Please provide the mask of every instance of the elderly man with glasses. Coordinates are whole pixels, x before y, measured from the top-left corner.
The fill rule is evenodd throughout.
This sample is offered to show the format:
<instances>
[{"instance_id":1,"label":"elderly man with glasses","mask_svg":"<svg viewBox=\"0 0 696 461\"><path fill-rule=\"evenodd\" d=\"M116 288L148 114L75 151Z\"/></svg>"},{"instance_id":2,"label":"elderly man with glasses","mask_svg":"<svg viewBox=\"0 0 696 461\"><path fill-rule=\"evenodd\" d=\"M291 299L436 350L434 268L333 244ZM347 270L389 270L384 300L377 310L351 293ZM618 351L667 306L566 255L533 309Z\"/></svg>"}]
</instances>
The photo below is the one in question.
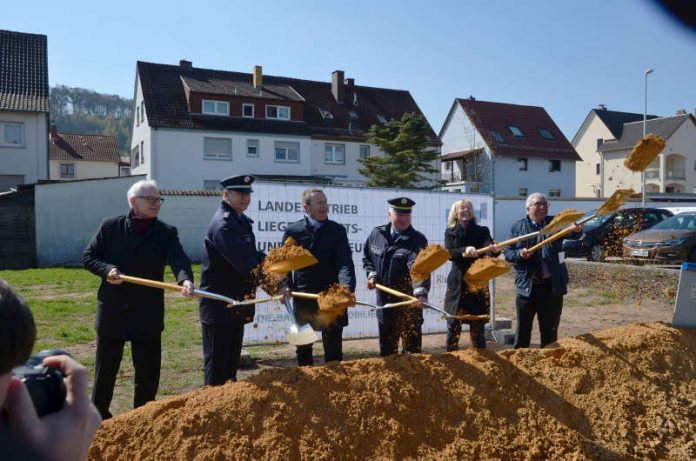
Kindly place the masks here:
<instances>
[{"instance_id":1,"label":"elderly man with glasses","mask_svg":"<svg viewBox=\"0 0 696 461\"><path fill-rule=\"evenodd\" d=\"M128 214L105 219L92 238L83 255L83 264L89 271L102 278L98 293L98 303L95 324L97 335L97 343L92 400L104 420L112 417L109 409L125 342L130 341L135 372L134 381L134 407L138 407L155 399L159 384L161 363L161 333L164 328L164 294L162 290L131 284L123 284L120 273L162 281L166 264L169 264L177 281L182 287L182 296L193 296L193 275L190 262L181 245L176 228L157 219L163 199L154 181L143 180L135 183L126 193L130 210Z\"/></svg>"},{"instance_id":2,"label":"elderly man with glasses","mask_svg":"<svg viewBox=\"0 0 696 461\"><path fill-rule=\"evenodd\" d=\"M565 254L561 251L563 239L556 240L533 253L529 253L529 248L548 236L541 234L535 239L530 239L508 247L504 251L505 259L515 265L516 308L517 318L515 341L514 348L526 348L530 346L534 315L538 317L540 333L540 346L544 347L558 340L558 330L563 304L563 296L567 293L568 271L565 265ZM511 238L542 230L552 219L548 214L549 204L545 195L541 193L533 193L526 199L526 217L513 224L511 231ZM583 226L574 224L575 239L579 236Z\"/></svg>"}]
</instances>

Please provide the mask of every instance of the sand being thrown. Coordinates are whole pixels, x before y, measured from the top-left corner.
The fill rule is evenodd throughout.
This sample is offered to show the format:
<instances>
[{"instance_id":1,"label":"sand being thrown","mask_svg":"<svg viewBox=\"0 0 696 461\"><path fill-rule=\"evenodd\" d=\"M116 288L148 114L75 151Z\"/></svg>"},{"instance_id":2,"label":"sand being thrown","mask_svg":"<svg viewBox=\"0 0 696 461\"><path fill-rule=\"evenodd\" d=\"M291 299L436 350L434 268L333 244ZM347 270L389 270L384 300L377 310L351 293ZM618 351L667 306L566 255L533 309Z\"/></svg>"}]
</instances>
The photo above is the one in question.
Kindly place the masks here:
<instances>
[{"instance_id":1,"label":"sand being thrown","mask_svg":"<svg viewBox=\"0 0 696 461\"><path fill-rule=\"evenodd\" d=\"M89 453L89 460L192 459L300 459L323 460L348 459L610 459L644 458L695 459L696 451L696 330L679 330L662 323L632 325L561 340L556 348L494 352L469 350L441 355L402 355L381 359L365 359L308 368L266 370L246 381L201 390L149 404L103 423Z\"/></svg>"},{"instance_id":2,"label":"sand being thrown","mask_svg":"<svg viewBox=\"0 0 696 461\"><path fill-rule=\"evenodd\" d=\"M450 259L450 252L438 244L429 244L428 246L419 252L414 262L410 272L413 280L418 281L424 280L433 272Z\"/></svg>"}]
</instances>

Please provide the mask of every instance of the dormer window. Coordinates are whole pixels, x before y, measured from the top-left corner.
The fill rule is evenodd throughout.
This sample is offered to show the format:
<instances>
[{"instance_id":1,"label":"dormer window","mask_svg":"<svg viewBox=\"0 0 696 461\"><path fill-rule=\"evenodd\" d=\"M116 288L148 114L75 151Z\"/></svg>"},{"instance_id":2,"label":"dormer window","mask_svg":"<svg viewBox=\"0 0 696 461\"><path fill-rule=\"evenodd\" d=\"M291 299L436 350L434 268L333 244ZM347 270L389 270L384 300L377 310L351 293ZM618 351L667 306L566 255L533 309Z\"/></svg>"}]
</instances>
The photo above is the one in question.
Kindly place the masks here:
<instances>
[{"instance_id":1,"label":"dormer window","mask_svg":"<svg viewBox=\"0 0 696 461\"><path fill-rule=\"evenodd\" d=\"M506 142L504 137L501 133L496 131L492 131L492 134L497 142L501 143L505 143Z\"/></svg>"},{"instance_id":2,"label":"dormer window","mask_svg":"<svg viewBox=\"0 0 696 461\"><path fill-rule=\"evenodd\" d=\"M284 106L266 105L266 119L290 120L290 107Z\"/></svg>"},{"instance_id":3,"label":"dormer window","mask_svg":"<svg viewBox=\"0 0 696 461\"><path fill-rule=\"evenodd\" d=\"M242 113L243 117L249 118L253 118L255 114L255 108L254 104L248 104L244 103L246 104L242 104Z\"/></svg>"},{"instance_id":4,"label":"dormer window","mask_svg":"<svg viewBox=\"0 0 696 461\"><path fill-rule=\"evenodd\" d=\"M225 101L209 100L204 99L202 102L202 113L209 115L214 115L229 116L229 103Z\"/></svg>"},{"instance_id":5,"label":"dormer window","mask_svg":"<svg viewBox=\"0 0 696 461\"><path fill-rule=\"evenodd\" d=\"M334 118L332 113L328 110L320 108L319 107L319 111L323 119L332 119Z\"/></svg>"},{"instance_id":6,"label":"dormer window","mask_svg":"<svg viewBox=\"0 0 696 461\"><path fill-rule=\"evenodd\" d=\"M538 131L541 137L546 140L553 140L555 139L552 133L548 130L543 128L539 128Z\"/></svg>"},{"instance_id":7,"label":"dormer window","mask_svg":"<svg viewBox=\"0 0 696 461\"><path fill-rule=\"evenodd\" d=\"M508 128L512 135L515 137L521 138L525 136L524 135L522 131L521 131L519 127L511 125L509 125Z\"/></svg>"},{"instance_id":8,"label":"dormer window","mask_svg":"<svg viewBox=\"0 0 696 461\"><path fill-rule=\"evenodd\" d=\"M357 112L353 110L349 110L348 114L349 112L350 119L355 121L359 119L358 114Z\"/></svg>"},{"instance_id":9,"label":"dormer window","mask_svg":"<svg viewBox=\"0 0 696 461\"><path fill-rule=\"evenodd\" d=\"M380 123L380 124L385 125L387 124L387 120L385 116L381 114L379 114L378 113L377 118Z\"/></svg>"}]
</instances>

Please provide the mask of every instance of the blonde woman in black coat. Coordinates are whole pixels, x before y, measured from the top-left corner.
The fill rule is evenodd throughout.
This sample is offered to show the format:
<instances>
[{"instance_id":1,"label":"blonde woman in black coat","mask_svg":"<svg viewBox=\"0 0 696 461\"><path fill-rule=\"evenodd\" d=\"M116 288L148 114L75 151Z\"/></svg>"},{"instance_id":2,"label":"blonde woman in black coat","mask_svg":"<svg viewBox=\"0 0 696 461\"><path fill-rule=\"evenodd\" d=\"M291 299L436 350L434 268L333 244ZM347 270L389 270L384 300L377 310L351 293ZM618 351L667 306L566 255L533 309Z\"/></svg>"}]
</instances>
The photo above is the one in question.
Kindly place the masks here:
<instances>
[{"instance_id":1,"label":"blonde woman in black coat","mask_svg":"<svg viewBox=\"0 0 696 461\"><path fill-rule=\"evenodd\" d=\"M493 243L488 227L477 225L471 201L465 200L460 200L453 203L448 218L448 227L444 234L445 248L450 252L452 264L450 272L448 276L445 300L445 310L452 315L480 315L488 313L487 290L471 291L464 279L464 275L477 257L476 249L484 247ZM447 351L458 350L463 321L454 319L449 319L446 346ZM470 336L473 347L482 349L486 347L485 334L485 321L468 321L470 329ZM491 253L495 255L499 254L497 247L493 246Z\"/></svg>"}]
</instances>

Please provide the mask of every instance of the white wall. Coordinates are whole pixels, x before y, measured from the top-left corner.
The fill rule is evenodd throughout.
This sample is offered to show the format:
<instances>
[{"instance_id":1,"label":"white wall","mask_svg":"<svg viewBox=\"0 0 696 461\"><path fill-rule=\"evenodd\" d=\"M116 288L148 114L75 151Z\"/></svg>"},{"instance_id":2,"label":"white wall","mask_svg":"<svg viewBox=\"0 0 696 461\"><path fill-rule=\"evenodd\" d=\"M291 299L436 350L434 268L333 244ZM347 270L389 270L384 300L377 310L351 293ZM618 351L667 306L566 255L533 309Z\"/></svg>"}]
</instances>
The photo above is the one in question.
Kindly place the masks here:
<instances>
[{"instance_id":1,"label":"white wall","mask_svg":"<svg viewBox=\"0 0 696 461\"><path fill-rule=\"evenodd\" d=\"M23 175L25 184L35 183L40 179L48 179L48 157L47 153L48 131L46 114L38 112L0 112L0 121L23 124L24 145L17 147L0 146L0 175Z\"/></svg>"},{"instance_id":2,"label":"white wall","mask_svg":"<svg viewBox=\"0 0 696 461\"><path fill-rule=\"evenodd\" d=\"M601 174L597 174L596 164L601 163L601 158L597 150L597 139L610 140L614 138L611 132L596 114L593 113L582 136L577 140L577 144L574 146L583 161L576 162L576 170L575 197L596 197L596 191L601 188Z\"/></svg>"},{"instance_id":3,"label":"white wall","mask_svg":"<svg viewBox=\"0 0 696 461\"><path fill-rule=\"evenodd\" d=\"M118 163L98 161L79 161L57 160L50 160L50 177L55 180L75 180L99 178L115 177L119 176L119 167ZM62 178L60 174L60 164L74 164L74 177L70 178Z\"/></svg>"},{"instance_id":4,"label":"white wall","mask_svg":"<svg viewBox=\"0 0 696 461\"><path fill-rule=\"evenodd\" d=\"M573 197L575 192L575 161L561 160L561 171L549 172L549 159L528 158L526 171L519 170L520 164L517 157L510 157L494 156L494 169L495 195L500 196L519 196L519 188L527 188L528 193L537 192L548 193L550 189L560 189L562 197Z\"/></svg>"}]
</instances>

